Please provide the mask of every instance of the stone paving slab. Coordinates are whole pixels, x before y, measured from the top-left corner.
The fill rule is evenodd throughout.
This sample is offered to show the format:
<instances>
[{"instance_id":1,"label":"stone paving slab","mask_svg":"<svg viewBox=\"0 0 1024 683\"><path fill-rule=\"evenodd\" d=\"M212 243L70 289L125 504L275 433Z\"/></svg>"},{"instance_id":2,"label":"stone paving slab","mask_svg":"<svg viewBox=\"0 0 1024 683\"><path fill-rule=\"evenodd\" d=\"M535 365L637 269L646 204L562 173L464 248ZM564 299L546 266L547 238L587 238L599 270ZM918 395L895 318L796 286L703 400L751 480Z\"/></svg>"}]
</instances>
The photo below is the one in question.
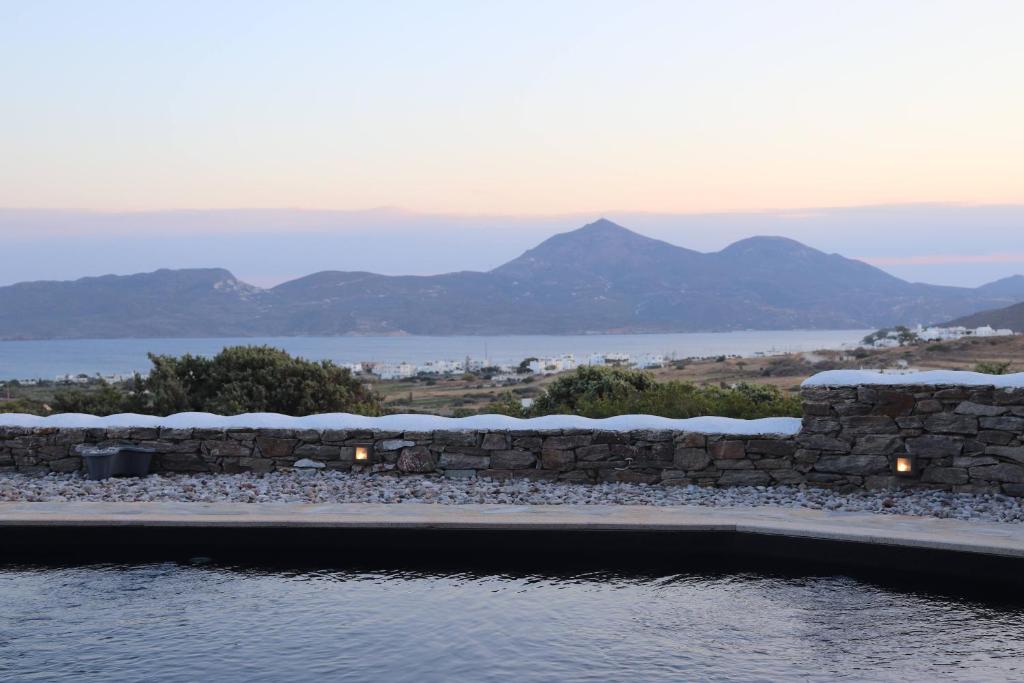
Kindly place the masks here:
<instances>
[{"instance_id":1,"label":"stone paving slab","mask_svg":"<svg viewBox=\"0 0 1024 683\"><path fill-rule=\"evenodd\" d=\"M1024 558L1024 524L1006 524L906 516L791 509L777 507L741 508L569 505L521 505L353 504L140 503L56 502L52 503L0 503L0 529L16 527L147 526L191 528L285 528L378 529L541 530L592 531L628 533L632 531L701 532L712 531L851 542L900 547L933 549L978 555Z\"/></svg>"}]
</instances>

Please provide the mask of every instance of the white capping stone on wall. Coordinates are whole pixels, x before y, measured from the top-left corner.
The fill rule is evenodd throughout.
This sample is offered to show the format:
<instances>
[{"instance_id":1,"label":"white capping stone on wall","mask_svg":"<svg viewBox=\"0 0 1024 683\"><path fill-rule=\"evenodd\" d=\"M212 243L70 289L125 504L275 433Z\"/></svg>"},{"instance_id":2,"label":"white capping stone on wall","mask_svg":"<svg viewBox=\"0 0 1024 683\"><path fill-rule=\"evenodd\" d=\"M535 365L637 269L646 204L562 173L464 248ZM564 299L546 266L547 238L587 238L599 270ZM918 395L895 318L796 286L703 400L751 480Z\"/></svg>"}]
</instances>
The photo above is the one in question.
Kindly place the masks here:
<instances>
[{"instance_id":1,"label":"white capping stone on wall","mask_svg":"<svg viewBox=\"0 0 1024 683\"><path fill-rule=\"evenodd\" d=\"M963 371L930 371L895 374L869 370L833 370L819 373L802 382L802 387L838 387L871 385L910 386L992 386L996 388L1024 388L1024 373L997 375Z\"/></svg>"},{"instance_id":2,"label":"white capping stone on wall","mask_svg":"<svg viewBox=\"0 0 1024 683\"><path fill-rule=\"evenodd\" d=\"M311 430L370 430L388 432L421 431L485 431L580 430L626 432L637 430L665 430L696 433L745 436L775 435L790 436L800 433L801 425L800 418L770 418L747 420L718 417L701 417L685 419L673 419L647 415L628 415L597 419L566 415L555 415L526 419L497 415L482 415L459 418L451 418L429 415L394 415L371 417L341 413L294 417L272 413L259 413L225 416L203 413L181 413L165 417L131 414L125 414L102 417L70 413L44 417L22 414L0 414L0 427L83 429L111 427L221 429L239 428Z\"/></svg>"}]
</instances>

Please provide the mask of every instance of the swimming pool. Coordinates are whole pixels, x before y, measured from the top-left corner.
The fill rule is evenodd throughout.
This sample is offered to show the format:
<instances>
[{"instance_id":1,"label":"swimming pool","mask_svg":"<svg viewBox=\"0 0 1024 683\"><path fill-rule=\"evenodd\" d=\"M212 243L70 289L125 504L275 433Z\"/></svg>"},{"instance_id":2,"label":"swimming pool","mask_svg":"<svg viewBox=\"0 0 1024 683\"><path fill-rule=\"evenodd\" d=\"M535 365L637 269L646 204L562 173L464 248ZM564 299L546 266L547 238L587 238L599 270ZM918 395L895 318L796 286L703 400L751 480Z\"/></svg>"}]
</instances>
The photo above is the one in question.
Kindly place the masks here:
<instances>
[{"instance_id":1,"label":"swimming pool","mask_svg":"<svg viewBox=\"0 0 1024 683\"><path fill-rule=\"evenodd\" d=\"M795 575L725 571L659 572L578 571L522 572L248 566L197 559L192 561L68 566L0 564L0 681L95 681L457 681L639 681L1003 679L1024 677L1024 603L1010 604L891 587L835 574Z\"/></svg>"}]
</instances>

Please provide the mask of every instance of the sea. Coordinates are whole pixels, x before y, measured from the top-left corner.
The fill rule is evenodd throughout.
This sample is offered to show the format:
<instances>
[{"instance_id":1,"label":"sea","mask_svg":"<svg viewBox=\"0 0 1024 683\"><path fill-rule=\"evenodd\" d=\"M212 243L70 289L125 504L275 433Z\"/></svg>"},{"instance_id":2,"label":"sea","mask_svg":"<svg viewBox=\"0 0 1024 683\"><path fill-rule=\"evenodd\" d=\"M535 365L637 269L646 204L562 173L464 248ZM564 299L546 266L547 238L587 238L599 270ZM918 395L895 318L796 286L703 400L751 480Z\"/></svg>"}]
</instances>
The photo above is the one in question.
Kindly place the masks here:
<instances>
[{"instance_id":1,"label":"sea","mask_svg":"<svg viewBox=\"0 0 1024 683\"><path fill-rule=\"evenodd\" d=\"M489 360L491 364L517 364L527 357L551 357L571 353L582 359L593 353L657 354L676 359L729 355L748 356L852 347L872 330L789 330L785 331L743 331L715 333L553 336L409 336L187 338L0 341L0 380L21 379L51 379L70 374L126 375L149 372L148 353L179 355L186 354L213 356L225 347L236 345L269 345L310 360L330 360L341 363L373 362L384 363L408 362L418 364L433 360L463 360L467 358Z\"/></svg>"}]
</instances>

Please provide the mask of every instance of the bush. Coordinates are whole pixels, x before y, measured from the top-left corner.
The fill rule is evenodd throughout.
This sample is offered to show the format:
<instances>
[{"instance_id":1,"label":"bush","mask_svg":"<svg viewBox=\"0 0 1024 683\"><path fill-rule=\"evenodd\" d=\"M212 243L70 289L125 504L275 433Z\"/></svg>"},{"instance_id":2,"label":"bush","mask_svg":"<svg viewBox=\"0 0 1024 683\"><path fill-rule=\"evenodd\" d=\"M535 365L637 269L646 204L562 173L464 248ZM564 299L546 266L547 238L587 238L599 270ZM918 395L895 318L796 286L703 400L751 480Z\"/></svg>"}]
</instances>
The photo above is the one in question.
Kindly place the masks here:
<instances>
[{"instance_id":1,"label":"bush","mask_svg":"<svg viewBox=\"0 0 1024 683\"><path fill-rule=\"evenodd\" d=\"M558 378L548 386L544 393L539 396L534 405L534 413L543 414L578 413L582 406L604 401L621 401L636 393L646 391L655 385L654 381L646 372L617 368L585 366Z\"/></svg>"},{"instance_id":2,"label":"bush","mask_svg":"<svg viewBox=\"0 0 1024 683\"><path fill-rule=\"evenodd\" d=\"M333 412L350 412L378 416L382 411L380 398L352 376L351 372L328 361L316 362L294 357L281 350L265 346L238 346L225 348L214 358L186 355L179 357L149 354L153 369L146 379L137 376L131 387L121 390L105 383L93 391L72 390L58 393L54 400L57 412L81 412L103 415L125 412L135 412L159 415L196 411L229 415L250 412L273 412L296 416Z\"/></svg>"},{"instance_id":3,"label":"bush","mask_svg":"<svg viewBox=\"0 0 1024 683\"><path fill-rule=\"evenodd\" d=\"M701 387L689 382L656 382L645 372L613 368L578 368L575 373L561 377L550 385L545 393L538 397L529 415L574 414L595 418L627 414L646 414L674 418L685 418L709 415L748 419L777 416L801 416L802 410L800 397L787 395L774 386L742 383L730 388Z\"/></svg>"},{"instance_id":4,"label":"bush","mask_svg":"<svg viewBox=\"0 0 1024 683\"><path fill-rule=\"evenodd\" d=\"M237 346L225 348L214 358L186 355L179 358L149 354L154 367L145 384L153 409L158 414L192 411L232 414L247 412L274 412L296 416L333 412L353 412L378 416L381 411L380 399L355 379L347 368L342 368L329 361L312 361L293 357L281 350L268 347Z\"/></svg>"},{"instance_id":5,"label":"bush","mask_svg":"<svg viewBox=\"0 0 1024 683\"><path fill-rule=\"evenodd\" d=\"M1012 371L1012 362L1005 362L992 361L988 362L980 362L975 365L975 372L993 375L1001 375L1010 374Z\"/></svg>"},{"instance_id":6,"label":"bush","mask_svg":"<svg viewBox=\"0 0 1024 683\"><path fill-rule=\"evenodd\" d=\"M128 412L138 412L144 409L140 397L137 393L124 391L102 380L97 388L89 391L78 389L59 391L54 395L53 406L54 411L58 413L82 413L103 416ZM137 387L141 380L137 377L134 383Z\"/></svg>"}]
</instances>

